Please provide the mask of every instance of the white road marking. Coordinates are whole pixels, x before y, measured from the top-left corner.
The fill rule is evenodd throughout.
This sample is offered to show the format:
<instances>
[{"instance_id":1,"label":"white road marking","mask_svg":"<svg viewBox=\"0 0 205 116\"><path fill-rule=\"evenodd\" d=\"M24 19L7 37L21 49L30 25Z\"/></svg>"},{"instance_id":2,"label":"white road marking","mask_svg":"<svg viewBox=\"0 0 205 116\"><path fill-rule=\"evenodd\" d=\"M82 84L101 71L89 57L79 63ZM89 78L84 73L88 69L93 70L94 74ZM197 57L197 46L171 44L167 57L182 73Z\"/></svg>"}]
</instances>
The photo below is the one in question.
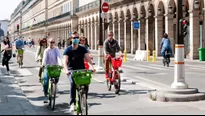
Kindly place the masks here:
<instances>
[{"instance_id":1,"label":"white road marking","mask_svg":"<svg viewBox=\"0 0 205 116\"><path fill-rule=\"evenodd\" d=\"M21 75L26 76L32 76L33 74L27 69L18 69L18 71Z\"/></svg>"},{"instance_id":2,"label":"white road marking","mask_svg":"<svg viewBox=\"0 0 205 116\"><path fill-rule=\"evenodd\" d=\"M122 68L124 67L125 68L137 69L138 70L146 71L149 70L141 67L126 65L123 65Z\"/></svg>"},{"instance_id":3,"label":"white road marking","mask_svg":"<svg viewBox=\"0 0 205 116\"><path fill-rule=\"evenodd\" d=\"M170 69L156 67L143 65L138 65L136 66L141 67L145 68L143 67L153 69L164 70L168 70Z\"/></svg>"}]
</instances>

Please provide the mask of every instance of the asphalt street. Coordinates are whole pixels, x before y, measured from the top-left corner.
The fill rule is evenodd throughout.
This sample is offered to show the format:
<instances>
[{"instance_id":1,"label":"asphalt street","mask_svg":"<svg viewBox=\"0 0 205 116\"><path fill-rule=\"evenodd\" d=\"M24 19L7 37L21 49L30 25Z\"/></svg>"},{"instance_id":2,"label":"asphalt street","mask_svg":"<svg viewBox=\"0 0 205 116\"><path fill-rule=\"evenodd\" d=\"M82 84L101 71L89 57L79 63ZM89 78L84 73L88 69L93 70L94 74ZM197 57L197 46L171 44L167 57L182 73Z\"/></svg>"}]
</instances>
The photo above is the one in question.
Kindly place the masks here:
<instances>
[{"instance_id":1,"label":"asphalt street","mask_svg":"<svg viewBox=\"0 0 205 116\"><path fill-rule=\"evenodd\" d=\"M89 106L89 115L98 114L102 115L115 114L155 114L205 114L205 108L201 107L205 104L203 101L199 102L187 103L168 103L154 102L149 99L147 92L155 89L168 87L169 88L174 80L174 64L169 67L164 67L160 61L155 62L157 63L135 61L128 57L128 61L124 63L122 69L124 73L121 76L123 80L122 85L122 90L119 95L115 95L113 91L108 91L106 87L104 75L102 74L94 74L93 77L92 83L90 86L89 96L88 100ZM38 80L38 71L39 65L35 61L35 54L36 48L26 48L25 54L24 65L23 69L19 69L15 59L12 59L11 62L12 75L14 75L24 93L34 107L38 114L47 115L72 115L69 111L69 86L69 82L66 75L62 73L58 86L59 90L57 97L56 109L53 113L43 102L44 97L43 96L42 87ZM191 88L197 88L203 92L205 91L203 82L205 82L204 75L204 63L192 62L186 62L186 81ZM94 62L97 63L97 54L94 53ZM61 50L62 55L63 50Z\"/></svg>"}]
</instances>

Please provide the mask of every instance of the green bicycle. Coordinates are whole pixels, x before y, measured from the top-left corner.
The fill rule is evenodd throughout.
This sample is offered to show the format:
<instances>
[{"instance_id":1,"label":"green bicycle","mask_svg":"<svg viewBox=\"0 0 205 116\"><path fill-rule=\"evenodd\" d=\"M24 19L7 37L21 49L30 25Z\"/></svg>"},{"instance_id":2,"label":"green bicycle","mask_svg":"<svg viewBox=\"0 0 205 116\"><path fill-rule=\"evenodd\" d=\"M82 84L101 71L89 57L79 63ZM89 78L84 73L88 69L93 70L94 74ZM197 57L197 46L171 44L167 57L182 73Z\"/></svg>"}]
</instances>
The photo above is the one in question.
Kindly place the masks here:
<instances>
[{"instance_id":1,"label":"green bicycle","mask_svg":"<svg viewBox=\"0 0 205 116\"><path fill-rule=\"evenodd\" d=\"M47 71L49 78L49 84L48 91L49 101L49 105L52 111L55 109L56 92L56 87L61 74L61 72L63 68L62 66L54 65L49 65L45 67L47 70ZM41 82L43 86L44 84L44 79L41 79Z\"/></svg>"},{"instance_id":2,"label":"green bicycle","mask_svg":"<svg viewBox=\"0 0 205 116\"><path fill-rule=\"evenodd\" d=\"M24 50L22 49L18 49L17 52L19 56L18 65L19 63L19 68L22 68L23 64L23 60L22 62L23 58Z\"/></svg>"},{"instance_id":3,"label":"green bicycle","mask_svg":"<svg viewBox=\"0 0 205 116\"><path fill-rule=\"evenodd\" d=\"M86 87L90 85L92 77L92 72L94 71L88 70L71 70L72 77L76 85L76 111L77 115L81 114L82 115L88 115L88 109L87 98L88 90L87 92Z\"/></svg>"}]
</instances>

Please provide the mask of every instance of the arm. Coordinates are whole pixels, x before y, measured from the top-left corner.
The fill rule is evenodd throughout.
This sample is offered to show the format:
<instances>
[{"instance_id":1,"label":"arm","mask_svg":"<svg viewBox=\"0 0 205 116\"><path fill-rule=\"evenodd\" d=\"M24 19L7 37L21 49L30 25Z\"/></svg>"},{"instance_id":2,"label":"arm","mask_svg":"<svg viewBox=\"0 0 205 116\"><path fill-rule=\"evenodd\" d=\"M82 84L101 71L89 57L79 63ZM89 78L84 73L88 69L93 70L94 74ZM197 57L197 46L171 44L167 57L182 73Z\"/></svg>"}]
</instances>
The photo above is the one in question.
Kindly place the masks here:
<instances>
[{"instance_id":1,"label":"arm","mask_svg":"<svg viewBox=\"0 0 205 116\"><path fill-rule=\"evenodd\" d=\"M68 61L69 57L66 55L64 55L64 69L67 75L69 74L68 65L69 59Z\"/></svg>"},{"instance_id":2,"label":"arm","mask_svg":"<svg viewBox=\"0 0 205 116\"><path fill-rule=\"evenodd\" d=\"M37 61L38 59L38 57L40 53L40 45L37 49L35 56L35 60Z\"/></svg>"},{"instance_id":3,"label":"arm","mask_svg":"<svg viewBox=\"0 0 205 116\"><path fill-rule=\"evenodd\" d=\"M42 62L42 66L46 66L47 56L47 50L45 50L44 53Z\"/></svg>"},{"instance_id":4,"label":"arm","mask_svg":"<svg viewBox=\"0 0 205 116\"><path fill-rule=\"evenodd\" d=\"M121 55L122 53L122 52L118 42L116 40L116 50L118 53L119 51Z\"/></svg>"},{"instance_id":5,"label":"arm","mask_svg":"<svg viewBox=\"0 0 205 116\"><path fill-rule=\"evenodd\" d=\"M162 49L164 38L161 40L160 48Z\"/></svg>"},{"instance_id":6,"label":"arm","mask_svg":"<svg viewBox=\"0 0 205 116\"><path fill-rule=\"evenodd\" d=\"M94 68L91 58L89 57L89 53L86 53L85 56L85 60L91 65L93 70L94 70Z\"/></svg>"},{"instance_id":7,"label":"arm","mask_svg":"<svg viewBox=\"0 0 205 116\"><path fill-rule=\"evenodd\" d=\"M104 44L104 55L107 55L109 52L109 47L107 41L105 41Z\"/></svg>"},{"instance_id":8,"label":"arm","mask_svg":"<svg viewBox=\"0 0 205 116\"><path fill-rule=\"evenodd\" d=\"M58 49L56 49L57 51L57 57L58 63L61 67L62 65L62 61L60 55L60 53Z\"/></svg>"}]
</instances>

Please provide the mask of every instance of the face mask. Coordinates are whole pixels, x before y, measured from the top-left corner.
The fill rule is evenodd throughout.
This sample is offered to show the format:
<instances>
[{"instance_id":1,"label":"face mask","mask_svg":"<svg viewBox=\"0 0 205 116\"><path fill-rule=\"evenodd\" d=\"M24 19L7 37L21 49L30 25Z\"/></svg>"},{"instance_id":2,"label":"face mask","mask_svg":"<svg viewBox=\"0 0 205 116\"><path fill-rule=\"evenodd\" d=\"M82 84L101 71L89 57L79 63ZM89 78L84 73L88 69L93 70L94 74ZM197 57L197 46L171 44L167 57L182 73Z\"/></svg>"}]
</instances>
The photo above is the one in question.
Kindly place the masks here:
<instances>
[{"instance_id":1,"label":"face mask","mask_svg":"<svg viewBox=\"0 0 205 116\"><path fill-rule=\"evenodd\" d=\"M80 40L79 42L79 39L73 39L73 44L75 45L79 44Z\"/></svg>"}]
</instances>

